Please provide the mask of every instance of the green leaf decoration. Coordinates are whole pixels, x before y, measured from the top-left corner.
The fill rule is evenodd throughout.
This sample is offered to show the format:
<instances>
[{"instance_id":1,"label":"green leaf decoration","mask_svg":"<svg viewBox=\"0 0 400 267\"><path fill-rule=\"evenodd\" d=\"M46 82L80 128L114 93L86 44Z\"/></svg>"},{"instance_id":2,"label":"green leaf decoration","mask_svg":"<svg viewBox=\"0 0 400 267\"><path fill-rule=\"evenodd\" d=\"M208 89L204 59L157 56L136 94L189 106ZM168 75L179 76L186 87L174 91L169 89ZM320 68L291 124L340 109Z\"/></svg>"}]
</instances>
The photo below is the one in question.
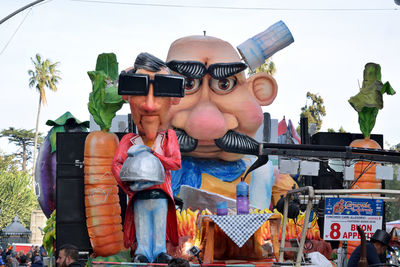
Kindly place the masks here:
<instances>
[{"instance_id":1,"label":"green leaf decoration","mask_svg":"<svg viewBox=\"0 0 400 267\"><path fill-rule=\"evenodd\" d=\"M99 257L93 258L90 257L88 261L86 266L96 266L92 264L93 261L100 262L129 262L133 259L132 258L129 250L123 250L117 253L117 254L105 257L97 256ZM120 265L114 264L116 265L112 265L106 264L109 266L114 266L118 267L122 265Z\"/></svg>"},{"instance_id":2,"label":"green leaf decoration","mask_svg":"<svg viewBox=\"0 0 400 267\"><path fill-rule=\"evenodd\" d=\"M105 90L105 103L111 104L115 104L123 102L124 104L125 102L119 94L118 96L118 88L115 86L107 86Z\"/></svg>"},{"instance_id":3,"label":"green leaf decoration","mask_svg":"<svg viewBox=\"0 0 400 267\"><path fill-rule=\"evenodd\" d=\"M363 134L365 138L369 138L371 132L375 125L376 119L379 109L374 107L375 108L372 108L364 107L361 112L358 113L359 117L358 121L360 126L360 129Z\"/></svg>"},{"instance_id":4,"label":"green leaf decoration","mask_svg":"<svg viewBox=\"0 0 400 267\"><path fill-rule=\"evenodd\" d=\"M51 148L51 153L55 152L56 150L56 134L59 132L65 132L65 127L63 127L67 124L76 124L76 126L81 128L83 132L87 132L87 128L90 128L89 121L84 121L82 122L77 119L68 111L61 116L55 120L48 120L45 125L52 126L54 127L49 131L49 136Z\"/></svg>"},{"instance_id":5,"label":"green leaf decoration","mask_svg":"<svg viewBox=\"0 0 400 267\"><path fill-rule=\"evenodd\" d=\"M106 130L108 131L111 127L111 122L114 117L116 113L122 106L124 102L122 100L120 103L112 104L105 103L105 98L106 78L106 74L102 71L92 71L87 73L92 81L93 90L89 96L89 102L88 106L90 114L93 116L95 122L100 126L101 130Z\"/></svg>"},{"instance_id":6,"label":"green leaf decoration","mask_svg":"<svg viewBox=\"0 0 400 267\"><path fill-rule=\"evenodd\" d=\"M118 74L119 76L118 69L118 64L116 56L114 53L105 53L98 55L96 66L96 71L103 71L110 80L114 81L118 79Z\"/></svg>"},{"instance_id":7,"label":"green leaf decoration","mask_svg":"<svg viewBox=\"0 0 400 267\"><path fill-rule=\"evenodd\" d=\"M390 95L396 94L394 90L391 86L389 82L383 84L381 81L381 68L379 64L373 63L367 63L364 69L362 86L359 93L348 100L351 105L358 113L359 117L358 121L359 121L360 128L365 138L369 138L370 134L372 130L375 125L377 115L379 110L383 108L383 94L386 93Z\"/></svg>"},{"instance_id":8,"label":"green leaf decoration","mask_svg":"<svg viewBox=\"0 0 400 267\"><path fill-rule=\"evenodd\" d=\"M90 127L89 123L90 125L89 121L84 121L82 122L76 118L68 111L61 116L55 120L48 120L46 123L46 125L51 126L61 125L65 125L66 124L68 120L73 120L76 124L85 126L85 127L89 128Z\"/></svg>"},{"instance_id":9,"label":"green leaf decoration","mask_svg":"<svg viewBox=\"0 0 400 267\"><path fill-rule=\"evenodd\" d=\"M387 93L389 95L394 95L396 93L392 87L391 86L389 82L386 82L381 89L381 94L384 95L382 94Z\"/></svg>"},{"instance_id":10,"label":"green leaf decoration","mask_svg":"<svg viewBox=\"0 0 400 267\"><path fill-rule=\"evenodd\" d=\"M51 153L55 152L56 150L56 136L58 132L65 132L65 130L64 126L55 126L50 130L49 134L49 138L51 147Z\"/></svg>"},{"instance_id":11,"label":"green leaf decoration","mask_svg":"<svg viewBox=\"0 0 400 267\"><path fill-rule=\"evenodd\" d=\"M44 232L43 241L43 245L50 257L53 255L54 249L53 245L55 240L56 240L56 211L55 209L49 218L46 222L46 225L43 230Z\"/></svg>"},{"instance_id":12,"label":"green leaf decoration","mask_svg":"<svg viewBox=\"0 0 400 267\"><path fill-rule=\"evenodd\" d=\"M98 57L96 67L96 71L89 71L88 74L92 82L92 91L89 96L88 110L93 117L95 122L100 126L101 130L105 130L108 131L111 127L111 123L116 113L122 106L126 102L118 95L118 91L115 85L118 78L118 65L115 54L111 53L112 54L100 54Z\"/></svg>"}]
</instances>

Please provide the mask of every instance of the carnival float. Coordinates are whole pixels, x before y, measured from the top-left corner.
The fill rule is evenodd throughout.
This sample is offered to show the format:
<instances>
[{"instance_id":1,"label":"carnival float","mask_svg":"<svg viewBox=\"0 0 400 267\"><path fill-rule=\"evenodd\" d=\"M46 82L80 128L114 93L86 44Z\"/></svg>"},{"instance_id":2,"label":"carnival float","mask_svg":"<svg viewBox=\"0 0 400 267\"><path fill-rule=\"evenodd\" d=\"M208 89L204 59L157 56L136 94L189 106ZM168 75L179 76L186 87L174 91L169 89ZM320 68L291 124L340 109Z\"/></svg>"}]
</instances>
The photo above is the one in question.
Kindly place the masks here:
<instances>
[{"instance_id":1,"label":"carnival float","mask_svg":"<svg viewBox=\"0 0 400 267\"><path fill-rule=\"evenodd\" d=\"M68 113L47 125L54 126L41 149L35 176L39 201L49 221L44 242L49 251L69 242L79 247L83 259L88 265L97 266L123 265L128 266L166 266L171 258L182 258L197 266L279 266L287 262L298 265L310 263L309 254L316 253L328 261L332 260L333 248L320 221L324 214L324 206L319 213L313 196L326 194L314 189L307 184L298 185L283 164L289 164L297 174L319 176L309 158L317 158L321 161L339 159L347 162L354 171L352 183L342 183L352 189L382 189L380 181L375 179L375 162L400 163L398 152L384 151L370 137L377 113L383 106L382 95L395 93L390 84L381 82L380 65L372 63L366 64L362 89L348 101L359 114L360 127L365 139L340 146L317 144L312 146L306 138L294 144L279 144L267 138L270 125L264 125L266 120L261 107L272 104L278 92L278 85L272 76L264 72L258 72L249 76L244 72L248 67L253 71L274 54L295 41L286 25L280 20L263 32L247 40L235 49L231 44L219 38L208 36L189 36L178 39L171 44L165 62L147 53L140 53L134 64L119 72L116 54L105 53L98 56L95 70L88 72L92 85L88 106L89 111L100 130L86 133L87 122L82 123ZM113 118L124 103L129 103L131 110L130 131L114 133L110 130ZM260 140L254 139L261 126L265 136ZM274 166L271 156L277 156L279 164ZM327 208L328 199L322 198ZM352 167L350 161L358 162Z\"/></svg>"}]
</instances>

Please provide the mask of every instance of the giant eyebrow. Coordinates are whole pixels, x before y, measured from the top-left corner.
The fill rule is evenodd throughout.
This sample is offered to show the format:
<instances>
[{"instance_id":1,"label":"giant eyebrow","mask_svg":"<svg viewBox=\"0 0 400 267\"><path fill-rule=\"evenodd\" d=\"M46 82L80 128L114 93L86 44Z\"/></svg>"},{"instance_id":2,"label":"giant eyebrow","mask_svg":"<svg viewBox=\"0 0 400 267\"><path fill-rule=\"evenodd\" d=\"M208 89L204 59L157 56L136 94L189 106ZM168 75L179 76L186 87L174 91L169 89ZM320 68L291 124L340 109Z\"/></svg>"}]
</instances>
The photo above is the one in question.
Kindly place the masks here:
<instances>
[{"instance_id":1,"label":"giant eyebrow","mask_svg":"<svg viewBox=\"0 0 400 267\"><path fill-rule=\"evenodd\" d=\"M240 62L234 62L230 63L217 63L210 65L207 72L209 73L212 78L216 79L220 79L229 77L238 73L239 73L247 68L247 64Z\"/></svg>"},{"instance_id":2,"label":"giant eyebrow","mask_svg":"<svg viewBox=\"0 0 400 267\"><path fill-rule=\"evenodd\" d=\"M204 63L197 61L182 61L172 60L167 63L167 65L171 70L176 72L187 77L196 79L200 79L206 75L207 71L207 69Z\"/></svg>"}]
</instances>

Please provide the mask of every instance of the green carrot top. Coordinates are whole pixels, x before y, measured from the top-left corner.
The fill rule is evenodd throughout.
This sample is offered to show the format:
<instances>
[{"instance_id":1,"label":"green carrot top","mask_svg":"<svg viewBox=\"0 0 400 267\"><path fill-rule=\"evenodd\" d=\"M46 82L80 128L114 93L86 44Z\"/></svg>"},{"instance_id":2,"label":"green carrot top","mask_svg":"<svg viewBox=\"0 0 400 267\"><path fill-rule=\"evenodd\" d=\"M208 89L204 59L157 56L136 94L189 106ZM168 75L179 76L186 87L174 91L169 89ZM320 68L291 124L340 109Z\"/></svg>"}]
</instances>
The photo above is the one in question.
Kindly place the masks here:
<instances>
[{"instance_id":1,"label":"green carrot top","mask_svg":"<svg viewBox=\"0 0 400 267\"><path fill-rule=\"evenodd\" d=\"M100 126L101 130L105 130L108 131L111 127L111 120L115 117L116 113L122 106L126 102L118 94L117 84L118 76L118 62L114 53L103 53L98 56L95 71L89 71L88 74L92 82L92 91L89 96L88 110L93 117L95 122Z\"/></svg>"},{"instance_id":2,"label":"green carrot top","mask_svg":"<svg viewBox=\"0 0 400 267\"><path fill-rule=\"evenodd\" d=\"M383 94L386 93L390 95L396 94L389 82L383 84L381 80L381 68L379 64L373 63L367 63L364 70L362 86L359 93L348 100L352 107L358 112L359 116L359 120L360 128L364 136L365 137L369 137L372 130L375 124L377 115L379 110L383 108Z\"/></svg>"}]
</instances>

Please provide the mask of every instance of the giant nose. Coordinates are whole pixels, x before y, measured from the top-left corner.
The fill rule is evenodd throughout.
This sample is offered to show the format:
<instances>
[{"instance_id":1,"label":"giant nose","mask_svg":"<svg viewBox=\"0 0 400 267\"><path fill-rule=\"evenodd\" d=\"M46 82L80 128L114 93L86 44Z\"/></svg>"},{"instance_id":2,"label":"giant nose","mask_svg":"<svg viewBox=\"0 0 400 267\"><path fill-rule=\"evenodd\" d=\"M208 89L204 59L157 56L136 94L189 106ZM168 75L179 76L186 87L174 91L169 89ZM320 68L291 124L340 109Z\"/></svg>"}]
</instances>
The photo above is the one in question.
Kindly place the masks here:
<instances>
[{"instance_id":1,"label":"giant nose","mask_svg":"<svg viewBox=\"0 0 400 267\"><path fill-rule=\"evenodd\" d=\"M187 120L185 127L187 133L194 138L201 140L211 140L219 138L223 136L227 131L226 123L224 115L221 112L212 102L202 102L197 105L191 112Z\"/></svg>"},{"instance_id":2,"label":"giant nose","mask_svg":"<svg viewBox=\"0 0 400 267\"><path fill-rule=\"evenodd\" d=\"M153 94L153 86L151 85L148 93L145 97L145 101L142 102L141 107L145 112L150 113L157 111L158 107L157 102L156 104L156 99Z\"/></svg>"}]
</instances>

